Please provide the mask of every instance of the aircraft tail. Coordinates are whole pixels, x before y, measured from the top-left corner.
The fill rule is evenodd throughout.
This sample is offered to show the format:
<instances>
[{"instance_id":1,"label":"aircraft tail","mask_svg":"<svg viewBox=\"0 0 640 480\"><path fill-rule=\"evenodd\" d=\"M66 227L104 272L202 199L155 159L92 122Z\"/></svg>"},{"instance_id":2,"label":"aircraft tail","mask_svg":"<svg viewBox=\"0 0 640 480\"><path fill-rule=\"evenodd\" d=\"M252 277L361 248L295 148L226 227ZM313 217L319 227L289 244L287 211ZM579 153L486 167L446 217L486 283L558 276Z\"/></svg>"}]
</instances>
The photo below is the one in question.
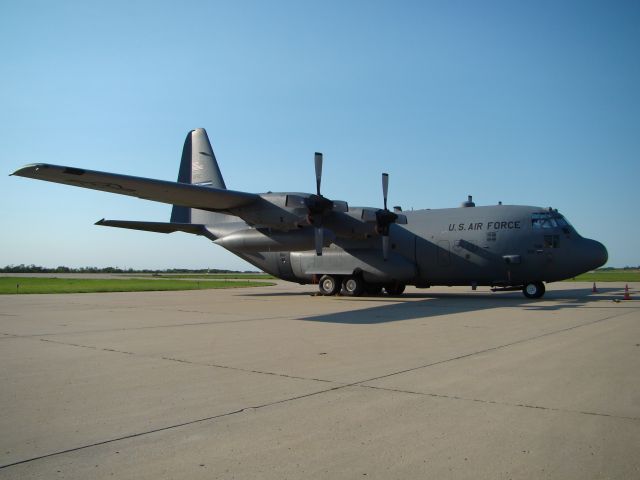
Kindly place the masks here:
<instances>
[{"instance_id":1,"label":"aircraft tail","mask_svg":"<svg viewBox=\"0 0 640 480\"><path fill-rule=\"evenodd\" d=\"M227 189L205 129L199 128L189 132L184 143L177 182L221 189ZM171 223L186 223L208 225L229 221L232 217L222 214L181 206L174 204L170 219Z\"/></svg>"}]
</instances>

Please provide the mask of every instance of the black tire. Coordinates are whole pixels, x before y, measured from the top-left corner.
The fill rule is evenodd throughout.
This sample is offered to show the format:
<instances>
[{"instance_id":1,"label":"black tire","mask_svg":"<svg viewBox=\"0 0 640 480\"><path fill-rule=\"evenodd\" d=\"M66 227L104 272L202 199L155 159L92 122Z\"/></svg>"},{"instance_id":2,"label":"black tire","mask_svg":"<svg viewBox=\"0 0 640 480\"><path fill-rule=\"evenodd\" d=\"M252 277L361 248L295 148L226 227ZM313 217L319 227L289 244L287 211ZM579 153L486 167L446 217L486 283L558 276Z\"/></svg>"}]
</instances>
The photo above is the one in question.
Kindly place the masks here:
<instances>
[{"instance_id":1,"label":"black tire","mask_svg":"<svg viewBox=\"0 0 640 480\"><path fill-rule=\"evenodd\" d=\"M392 283L394 284L389 284L384 287L387 294L391 296L397 296L402 295L405 289L406 285L401 283Z\"/></svg>"},{"instance_id":2,"label":"black tire","mask_svg":"<svg viewBox=\"0 0 640 480\"><path fill-rule=\"evenodd\" d=\"M364 282L361 277L355 276L349 276L344 279L342 286L345 294L349 296L360 296L364 291L365 286Z\"/></svg>"},{"instance_id":3,"label":"black tire","mask_svg":"<svg viewBox=\"0 0 640 480\"><path fill-rule=\"evenodd\" d=\"M320 279L318 286L321 294L327 296L335 295L340 291L341 285L340 281L334 277L330 275L323 275Z\"/></svg>"},{"instance_id":4,"label":"black tire","mask_svg":"<svg viewBox=\"0 0 640 480\"><path fill-rule=\"evenodd\" d=\"M525 297L532 299L540 298L544 295L545 291L545 287L544 283L540 282L529 282L524 285L522 291Z\"/></svg>"}]
</instances>

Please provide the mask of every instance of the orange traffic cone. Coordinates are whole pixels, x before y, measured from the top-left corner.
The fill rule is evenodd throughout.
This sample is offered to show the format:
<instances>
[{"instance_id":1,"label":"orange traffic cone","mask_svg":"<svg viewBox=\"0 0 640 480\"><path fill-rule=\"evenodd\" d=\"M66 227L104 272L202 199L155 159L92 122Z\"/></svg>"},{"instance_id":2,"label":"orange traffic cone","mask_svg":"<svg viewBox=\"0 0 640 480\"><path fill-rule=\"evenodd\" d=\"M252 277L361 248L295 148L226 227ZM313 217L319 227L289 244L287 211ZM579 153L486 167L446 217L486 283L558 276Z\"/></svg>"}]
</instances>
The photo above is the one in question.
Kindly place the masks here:
<instances>
[{"instance_id":1,"label":"orange traffic cone","mask_svg":"<svg viewBox=\"0 0 640 480\"><path fill-rule=\"evenodd\" d=\"M626 284L625 287L625 291L624 298L622 299L627 300L631 300L631 298L629 292L628 284Z\"/></svg>"},{"instance_id":2,"label":"orange traffic cone","mask_svg":"<svg viewBox=\"0 0 640 480\"><path fill-rule=\"evenodd\" d=\"M597 293L598 291L596 287L596 283L594 281L592 289L592 293Z\"/></svg>"}]
</instances>

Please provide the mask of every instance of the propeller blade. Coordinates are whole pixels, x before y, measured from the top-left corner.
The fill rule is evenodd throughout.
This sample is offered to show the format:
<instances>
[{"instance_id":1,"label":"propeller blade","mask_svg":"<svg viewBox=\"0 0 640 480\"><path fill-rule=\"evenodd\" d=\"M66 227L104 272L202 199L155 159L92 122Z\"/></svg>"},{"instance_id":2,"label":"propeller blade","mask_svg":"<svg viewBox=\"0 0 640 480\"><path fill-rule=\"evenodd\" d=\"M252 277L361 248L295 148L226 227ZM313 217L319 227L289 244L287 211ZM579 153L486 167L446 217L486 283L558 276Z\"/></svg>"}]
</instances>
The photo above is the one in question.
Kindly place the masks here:
<instances>
[{"instance_id":1,"label":"propeller blade","mask_svg":"<svg viewBox=\"0 0 640 480\"><path fill-rule=\"evenodd\" d=\"M388 234L382 236L383 257L384 261L387 261L389 253L389 238Z\"/></svg>"},{"instance_id":2,"label":"propeller blade","mask_svg":"<svg viewBox=\"0 0 640 480\"><path fill-rule=\"evenodd\" d=\"M323 242L323 228L321 227L317 227L313 230L315 230L315 247L317 256L322 256Z\"/></svg>"},{"instance_id":3,"label":"propeller blade","mask_svg":"<svg viewBox=\"0 0 640 480\"><path fill-rule=\"evenodd\" d=\"M384 198L384 210L387 210L387 201L389 182L389 177L388 173L383 173L382 176L383 200Z\"/></svg>"},{"instance_id":4,"label":"propeller blade","mask_svg":"<svg viewBox=\"0 0 640 480\"><path fill-rule=\"evenodd\" d=\"M320 188L322 176L322 174L323 154L318 152L316 152L314 157L315 163L316 182L317 186L317 195L320 196Z\"/></svg>"}]
</instances>

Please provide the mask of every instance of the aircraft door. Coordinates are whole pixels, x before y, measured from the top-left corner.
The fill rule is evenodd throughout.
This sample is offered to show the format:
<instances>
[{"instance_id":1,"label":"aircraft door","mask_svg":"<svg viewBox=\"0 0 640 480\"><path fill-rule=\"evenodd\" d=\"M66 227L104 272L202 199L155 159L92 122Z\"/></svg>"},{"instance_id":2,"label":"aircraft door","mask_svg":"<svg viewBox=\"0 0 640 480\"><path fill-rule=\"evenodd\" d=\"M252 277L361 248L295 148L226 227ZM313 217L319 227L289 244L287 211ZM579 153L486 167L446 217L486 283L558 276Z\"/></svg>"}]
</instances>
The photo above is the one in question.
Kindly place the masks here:
<instances>
[{"instance_id":1,"label":"aircraft door","mask_svg":"<svg viewBox=\"0 0 640 480\"><path fill-rule=\"evenodd\" d=\"M547 266L551 266L554 262L554 254L555 250L559 247L559 235L542 235L542 242L537 242L534 246L536 254L544 257L544 262Z\"/></svg>"},{"instance_id":2,"label":"aircraft door","mask_svg":"<svg viewBox=\"0 0 640 480\"><path fill-rule=\"evenodd\" d=\"M279 252L278 254L277 261L279 277L285 279L293 279L294 277L293 271L291 263L291 256L289 252Z\"/></svg>"}]
</instances>

